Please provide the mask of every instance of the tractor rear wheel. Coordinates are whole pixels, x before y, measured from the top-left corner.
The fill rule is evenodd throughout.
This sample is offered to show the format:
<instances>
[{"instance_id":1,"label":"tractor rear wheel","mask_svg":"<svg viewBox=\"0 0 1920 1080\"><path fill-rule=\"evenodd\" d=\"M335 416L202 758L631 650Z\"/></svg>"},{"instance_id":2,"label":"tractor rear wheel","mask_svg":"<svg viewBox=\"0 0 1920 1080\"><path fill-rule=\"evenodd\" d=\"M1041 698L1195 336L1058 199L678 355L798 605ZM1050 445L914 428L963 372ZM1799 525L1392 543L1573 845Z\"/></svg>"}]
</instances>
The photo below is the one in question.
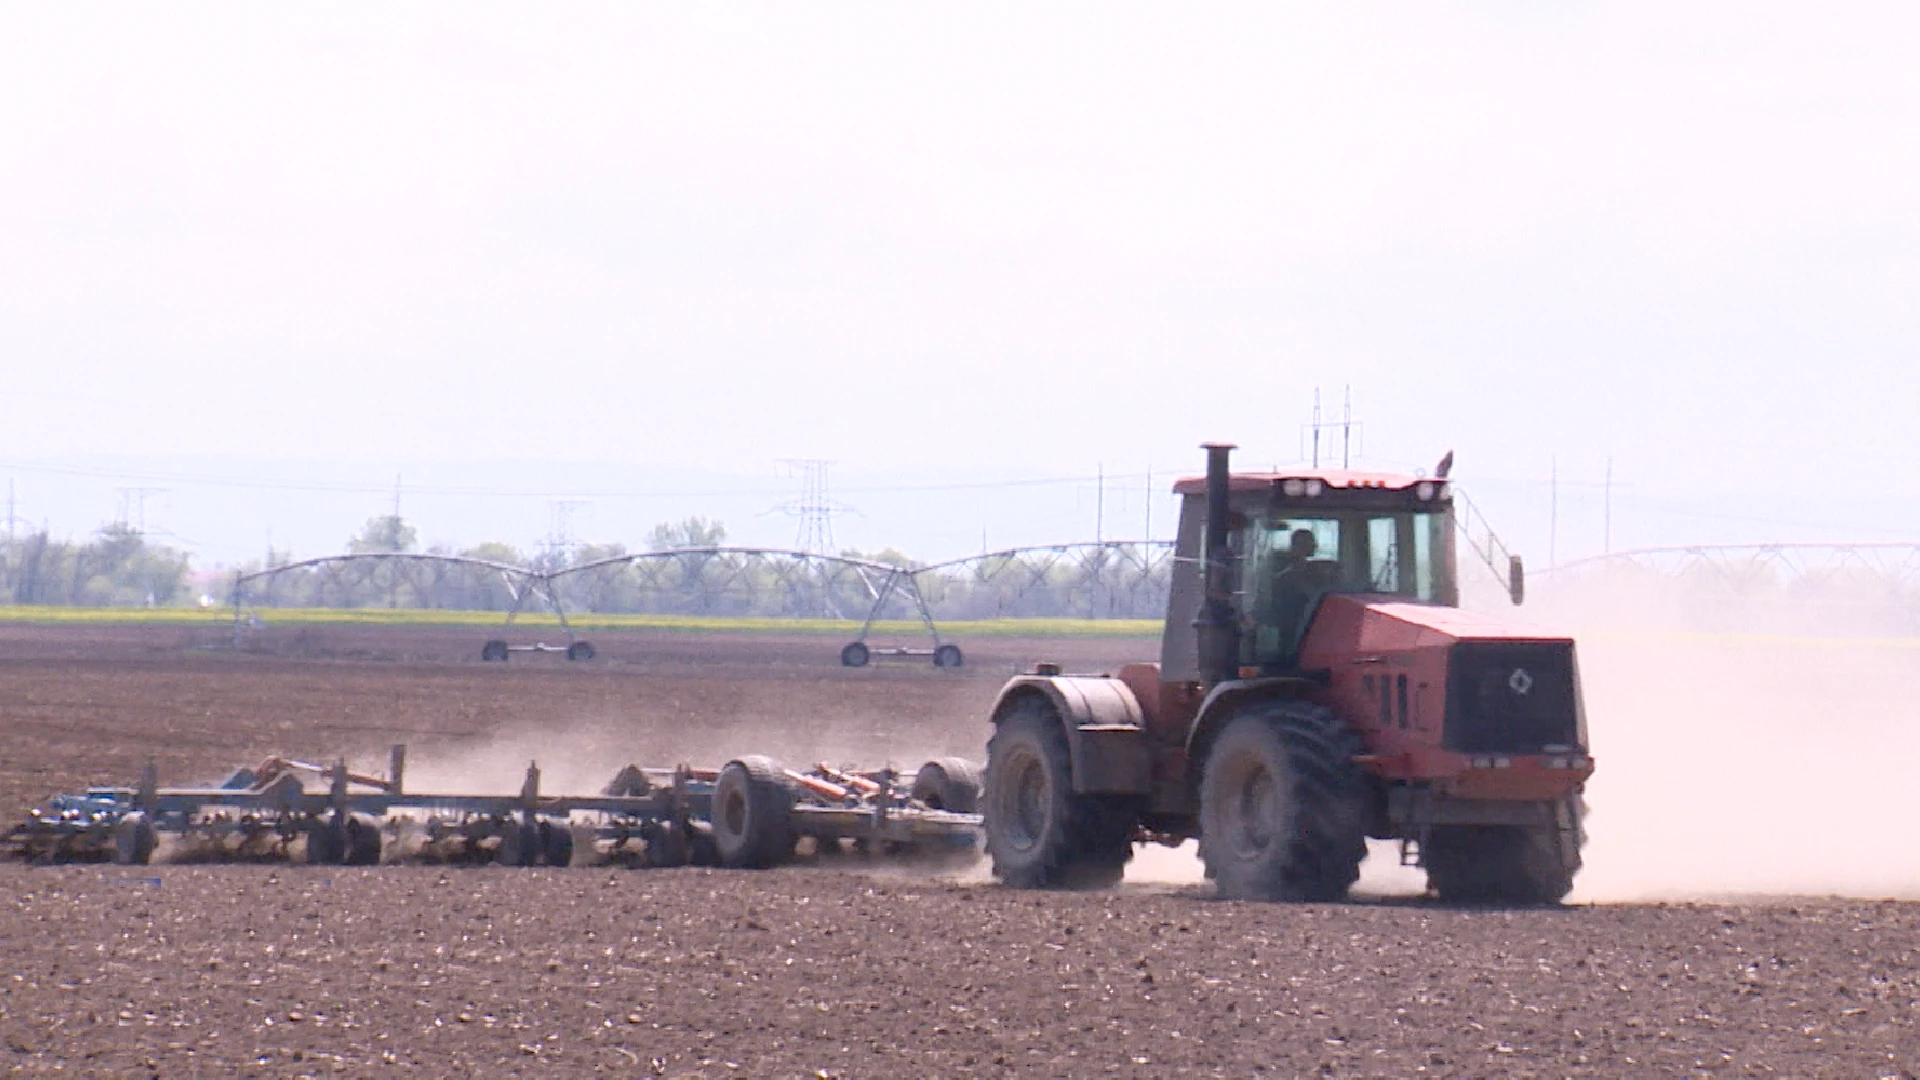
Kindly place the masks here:
<instances>
[{"instance_id":1,"label":"tractor rear wheel","mask_svg":"<svg viewBox=\"0 0 1920 1080\"><path fill-rule=\"evenodd\" d=\"M986 790L982 801L987 845L996 878L1018 888L1103 888L1118 884L1132 855L1136 816L1123 800L1073 793L1070 750L1061 720L1049 705L1032 699L1016 707L999 722L989 744Z\"/></svg>"},{"instance_id":2,"label":"tractor rear wheel","mask_svg":"<svg viewBox=\"0 0 1920 1080\"><path fill-rule=\"evenodd\" d=\"M960 813L977 813L983 787L982 773L979 766L963 758L945 757L926 762L915 774L909 797L923 803L931 809Z\"/></svg>"},{"instance_id":3,"label":"tractor rear wheel","mask_svg":"<svg viewBox=\"0 0 1920 1080\"><path fill-rule=\"evenodd\" d=\"M1557 813L1570 814L1574 828L1565 832L1553 826L1434 826L1421 852L1430 886L1441 900L1453 903L1544 905L1556 904L1570 892L1581 863L1578 848L1585 803L1577 798L1555 808ZM1571 843L1575 850L1563 858L1561 843Z\"/></svg>"},{"instance_id":4,"label":"tractor rear wheel","mask_svg":"<svg viewBox=\"0 0 1920 1080\"><path fill-rule=\"evenodd\" d=\"M1323 902L1341 899L1355 881L1365 853L1367 790L1365 775L1352 759L1359 746L1350 730L1323 707L1298 700L1258 703L1228 721L1207 755L1201 791L1201 855L1208 875L1225 898Z\"/></svg>"},{"instance_id":5,"label":"tractor rear wheel","mask_svg":"<svg viewBox=\"0 0 1920 1080\"><path fill-rule=\"evenodd\" d=\"M751 755L730 762L720 771L712 796L712 838L723 866L738 868L768 868L791 860L798 838L791 819L796 796L781 767L769 757Z\"/></svg>"}]
</instances>

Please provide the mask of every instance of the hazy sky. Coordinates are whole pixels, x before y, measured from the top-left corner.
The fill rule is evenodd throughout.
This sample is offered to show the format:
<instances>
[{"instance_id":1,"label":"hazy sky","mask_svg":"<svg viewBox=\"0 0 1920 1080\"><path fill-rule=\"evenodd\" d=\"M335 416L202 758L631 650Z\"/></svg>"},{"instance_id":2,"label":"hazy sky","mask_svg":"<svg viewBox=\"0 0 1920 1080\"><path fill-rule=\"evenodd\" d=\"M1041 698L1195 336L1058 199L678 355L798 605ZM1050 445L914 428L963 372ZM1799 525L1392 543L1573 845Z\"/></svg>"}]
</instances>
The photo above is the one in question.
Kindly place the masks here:
<instances>
[{"instance_id":1,"label":"hazy sky","mask_svg":"<svg viewBox=\"0 0 1920 1080\"><path fill-rule=\"evenodd\" d=\"M16 480L23 517L79 535L115 513L114 487L149 483L177 532L208 545L256 551L268 529L317 554L380 508L394 473L519 496L420 496L423 532L453 544L547 533L546 497L567 491L752 490L724 501L597 498L581 520L598 538L641 542L644 523L694 511L726 516L741 538L785 541L776 458L830 457L848 488L994 480L1191 469L1202 438L1234 439L1258 462L1297 458L1314 388L1353 390L1370 463L1412 468L1456 448L1464 478L1538 561L1546 554L1549 468L1559 463L1562 557L1600 547L1596 488L1613 460L1615 546L1701 540L1920 537L1915 420L1920 388L1920 6L1743 4L983 5L8 5L0 27L0 475ZM951 554L998 542L1091 536L1091 496L1084 483L1000 500L971 488L961 513L939 498L867 493L857 540ZM201 482L244 475L361 487L334 500Z\"/></svg>"}]
</instances>

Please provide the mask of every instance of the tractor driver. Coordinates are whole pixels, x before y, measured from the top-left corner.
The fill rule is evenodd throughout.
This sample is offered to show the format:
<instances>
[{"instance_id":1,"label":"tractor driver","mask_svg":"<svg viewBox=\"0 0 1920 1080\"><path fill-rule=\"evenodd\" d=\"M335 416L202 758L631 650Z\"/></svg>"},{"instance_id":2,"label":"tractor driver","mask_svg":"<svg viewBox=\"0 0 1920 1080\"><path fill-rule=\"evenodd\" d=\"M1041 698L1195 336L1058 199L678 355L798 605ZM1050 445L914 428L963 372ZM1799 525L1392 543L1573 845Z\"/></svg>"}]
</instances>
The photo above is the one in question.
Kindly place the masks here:
<instances>
[{"instance_id":1,"label":"tractor driver","mask_svg":"<svg viewBox=\"0 0 1920 1080\"><path fill-rule=\"evenodd\" d=\"M1316 596L1333 585L1338 571L1332 562L1316 558L1318 551L1317 537L1309 527L1291 530L1286 549L1272 551L1267 562L1264 610L1267 627L1254 630L1257 637L1265 643L1256 649L1260 654L1278 657L1291 657L1297 646L1297 636Z\"/></svg>"},{"instance_id":2,"label":"tractor driver","mask_svg":"<svg viewBox=\"0 0 1920 1080\"><path fill-rule=\"evenodd\" d=\"M1273 561L1273 584L1276 592L1311 592L1328 586L1333 576L1331 563L1316 559L1318 552L1317 539L1313 531L1307 528L1296 528L1290 534L1288 548Z\"/></svg>"}]
</instances>

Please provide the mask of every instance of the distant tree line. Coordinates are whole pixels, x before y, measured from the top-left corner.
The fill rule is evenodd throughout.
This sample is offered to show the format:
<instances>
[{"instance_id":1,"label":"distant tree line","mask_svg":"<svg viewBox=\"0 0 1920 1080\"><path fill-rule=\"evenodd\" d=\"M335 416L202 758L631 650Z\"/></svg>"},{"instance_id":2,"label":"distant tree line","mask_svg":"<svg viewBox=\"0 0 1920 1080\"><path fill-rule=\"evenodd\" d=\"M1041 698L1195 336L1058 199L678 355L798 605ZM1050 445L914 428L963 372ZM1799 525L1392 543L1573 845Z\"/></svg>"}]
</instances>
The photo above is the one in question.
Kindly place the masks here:
<instances>
[{"instance_id":1,"label":"distant tree line","mask_svg":"<svg viewBox=\"0 0 1920 1080\"><path fill-rule=\"evenodd\" d=\"M188 602L189 557L172 547L150 543L139 531L121 522L104 527L92 541L55 540L45 529L0 540L0 597L19 605L147 607L168 606Z\"/></svg>"}]
</instances>

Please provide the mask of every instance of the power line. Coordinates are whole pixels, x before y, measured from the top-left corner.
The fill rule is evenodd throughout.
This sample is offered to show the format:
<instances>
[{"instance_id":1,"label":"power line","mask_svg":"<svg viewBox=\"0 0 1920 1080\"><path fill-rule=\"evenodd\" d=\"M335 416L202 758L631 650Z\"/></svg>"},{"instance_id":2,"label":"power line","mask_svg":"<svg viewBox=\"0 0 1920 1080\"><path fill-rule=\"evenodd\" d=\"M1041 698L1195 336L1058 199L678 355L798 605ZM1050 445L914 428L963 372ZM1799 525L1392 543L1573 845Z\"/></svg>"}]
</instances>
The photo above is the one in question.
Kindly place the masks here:
<instances>
[{"instance_id":1,"label":"power line","mask_svg":"<svg viewBox=\"0 0 1920 1080\"><path fill-rule=\"evenodd\" d=\"M167 483L184 486L219 487L252 490L354 494L397 494L397 485L345 482L302 481L107 469L38 463L0 461L0 466L14 471L115 480ZM451 485L418 485L406 490L417 496L551 499L637 499L760 498L788 494L786 490L755 488L699 490L523 490ZM858 486L841 489L853 493L882 493L986 490L1070 484L1095 484L1103 479L1097 475L1060 476L928 484L883 484ZM1133 480L1146 474L1108 474L1105 480Z\"/></svg>"}]
</instances>

